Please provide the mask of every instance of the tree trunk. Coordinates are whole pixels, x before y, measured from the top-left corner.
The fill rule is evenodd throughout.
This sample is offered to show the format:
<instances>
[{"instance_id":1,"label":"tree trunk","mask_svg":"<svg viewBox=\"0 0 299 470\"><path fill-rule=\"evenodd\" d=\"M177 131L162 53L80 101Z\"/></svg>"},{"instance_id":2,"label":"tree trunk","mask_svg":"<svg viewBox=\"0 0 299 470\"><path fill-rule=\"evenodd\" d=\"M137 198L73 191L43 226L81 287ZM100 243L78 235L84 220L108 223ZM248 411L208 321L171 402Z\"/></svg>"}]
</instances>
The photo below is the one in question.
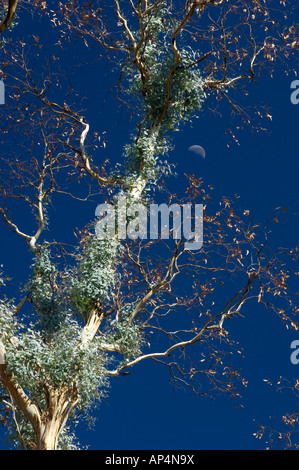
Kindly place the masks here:
<instances>
[{"instance_id":1,"label":"tree trunk","mask_svg":"<svg viewBox=\"0 0 299 470\"><path fill-rule=\"evenodd\" d=\"M74 384L72 388L67 387L54 389L55 388L44 387L47 404L46 411L41 414L41 423L36 433L36 442L37 450L56 450L58 442L59 436L65 425L69 415L78 400L76 388Z\"/></svg>"},{"instance_id":2,"label":"tree trunk","mask_svg":"<svg viewBox=\"0 0 299 470\"><path fill-rule=\"evenodd\" d=\"M37 450L57 450L57 444L59 436L61 429L61 424L59 420L51 420L43 424L42 424L37 437Z\"/></svg>"}]
</instances>

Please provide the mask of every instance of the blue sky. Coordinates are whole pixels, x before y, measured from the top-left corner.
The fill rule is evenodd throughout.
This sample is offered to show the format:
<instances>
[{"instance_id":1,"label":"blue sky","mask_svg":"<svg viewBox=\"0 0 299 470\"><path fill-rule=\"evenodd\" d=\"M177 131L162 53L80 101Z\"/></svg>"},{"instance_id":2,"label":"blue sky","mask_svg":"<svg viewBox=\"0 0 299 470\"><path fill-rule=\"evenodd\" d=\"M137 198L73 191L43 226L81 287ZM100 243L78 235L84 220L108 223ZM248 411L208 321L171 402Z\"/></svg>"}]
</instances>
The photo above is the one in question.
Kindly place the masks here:
<instances>
[{"instance_id":1,"label":"blue sky","mask_svg":"<svg viewBox=\"0 0 299 470\"><path fill-rule=\"evenodd\" d=\"M263 380L278 382L280 375L293 381L298 375L299 366L290 363L290 345L299 335L295 330L287 330L278 319L257 305L246 308L245 317L235 319L228 325L232 336L243 348L245 357L238 363L248 384L242 391L242 398L235 401L223 396L212 399L197 396L187 389L174 390L168 382L168 371L160 365L145 361L131 370L129 376L113 378L109 394L97 411L96 429L89 431L84 424L78 427L81 445L96 449L264 449L266 443L253 437L258 424L266 425L274 421L280 425L282 413L291 411L296 402L292 395L279 393ZM238 195L240 205L262 222L272 216L276 207L288 207L279 224L273 223L272 246L289 246L298 245L299 226L297 213L299 160L298 139L299 107L290 102L292 75L286 76L283 65L279 65L272 79L265 76L255 83L251 83L249 97L242 98L244 106L267 105L272 118L267 120L267 132L253 133L249 127L237 134L239 145L232 143L228 148L225 133L228 126L228 116L214 116L205 107L200 116L174 136L174 148L170 160L176 163L178 174L193 173L215 188L214 192L217 197ZM79 67L68 78L71 84L80 89L81 96L88 94L86 115L94 130L106 131L107 145L101 157L117 161L124 144L128 143L132 127L124 111L118 110L109 91L114 76L110 63L104 60L92 66L94 73L79 61L84 48L75 43L74 54L68 57L71 66L77 61ZM28 271L29 256L22 240L8 232L4 223L0 220L1 240L1 262L13 278L13 287ZM53 227L66 239L73 236L74 228L89 222L96 208L93 204L76 206L76 210L66 201L57 207ZM47 32L37 20L29 26L21 19L14 33L19 36L39 36L41 43ZM195 144L203 146L206 152L206 159L202 159L188 151L188 147ZM169 181L170 189L183 185L183 177ZM195 346L192 354L196 354L200 346ZM7 448L3 441L0 448Z\"/></svg>"}]
</instances>

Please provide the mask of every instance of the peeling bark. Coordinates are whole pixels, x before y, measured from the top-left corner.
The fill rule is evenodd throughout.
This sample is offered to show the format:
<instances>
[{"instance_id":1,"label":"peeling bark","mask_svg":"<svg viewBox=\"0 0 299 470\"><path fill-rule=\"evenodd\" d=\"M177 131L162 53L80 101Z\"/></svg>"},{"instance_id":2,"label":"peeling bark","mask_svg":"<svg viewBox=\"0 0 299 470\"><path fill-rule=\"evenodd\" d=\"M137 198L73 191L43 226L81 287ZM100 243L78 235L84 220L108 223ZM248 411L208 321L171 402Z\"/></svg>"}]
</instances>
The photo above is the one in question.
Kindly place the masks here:
<instances>
[{"instance_id":1,"label":"peeling bark","mask_svg":"<svg viewBox=\"0 0 299 470\"><path fill-rule=\"evenodd\" d=\"M74 383L72 388L67 387L63 388L54 388L44 387L47 404L47 408L41 417L41 423L36 433L37 443L37 450L56 450L59 436L65 425L68 418L69 414L76 404L78 400L77 390Z\"/></svg>"}]
</instances>

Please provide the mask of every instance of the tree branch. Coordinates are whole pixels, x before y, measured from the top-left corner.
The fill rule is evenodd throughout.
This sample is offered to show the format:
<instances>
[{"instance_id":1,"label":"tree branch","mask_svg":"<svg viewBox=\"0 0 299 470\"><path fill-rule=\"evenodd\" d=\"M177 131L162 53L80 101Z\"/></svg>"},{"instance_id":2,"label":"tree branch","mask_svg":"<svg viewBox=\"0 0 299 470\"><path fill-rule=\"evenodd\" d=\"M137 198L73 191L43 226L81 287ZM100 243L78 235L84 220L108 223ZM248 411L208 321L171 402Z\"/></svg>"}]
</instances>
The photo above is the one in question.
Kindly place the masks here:
<instances>
[{"instance_id":1,"label":"tree branch","mask_svg":"<svg viewBox=\"0 0 299 470\"><path fill-rule=\"evenodd\" d=\"M36 432L40 425L41 419L39 411L37 408L28 397L24 390L22 388L16 381L11 373L7 371L6 365L0 363L0 378L3 385L10 394L13 400L18 407L23 413L32 426L34 431ZM5 358L5 348L2 342L0 340L0 346L4 353Z\"/></svg>"},{"instance_id":2,"label":"tree branch","mask_svg":"<svg viewBox=\"0 0 299 470\"><path fill-rule=\"evenodd\" d=\"M6 15L0 24L0 34L6 29L9 27L9 24L13 18L15 14L18 3L18 0L8 0L8 9Z\"/></svg>"}]
</instances>

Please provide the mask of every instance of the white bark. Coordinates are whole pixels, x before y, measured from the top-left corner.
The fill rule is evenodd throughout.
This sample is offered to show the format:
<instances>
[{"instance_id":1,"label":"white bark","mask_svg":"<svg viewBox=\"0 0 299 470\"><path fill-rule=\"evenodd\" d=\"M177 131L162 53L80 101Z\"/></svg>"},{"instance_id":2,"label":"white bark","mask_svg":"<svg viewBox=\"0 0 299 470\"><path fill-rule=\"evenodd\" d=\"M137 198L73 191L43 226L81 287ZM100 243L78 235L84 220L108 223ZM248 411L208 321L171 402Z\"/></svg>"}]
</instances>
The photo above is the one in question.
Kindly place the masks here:
<instances>
[{"instance_id":1,"label":"white bark","mask_svg":"<svg viewBox=\"0 0 299 470\"><path fill-rule=\"evenodd\" d=\"M5 356L6 354L4 345L1 340L0 343L0 365L4 365L5 363Z\"/></svg>"}]
</instances>

